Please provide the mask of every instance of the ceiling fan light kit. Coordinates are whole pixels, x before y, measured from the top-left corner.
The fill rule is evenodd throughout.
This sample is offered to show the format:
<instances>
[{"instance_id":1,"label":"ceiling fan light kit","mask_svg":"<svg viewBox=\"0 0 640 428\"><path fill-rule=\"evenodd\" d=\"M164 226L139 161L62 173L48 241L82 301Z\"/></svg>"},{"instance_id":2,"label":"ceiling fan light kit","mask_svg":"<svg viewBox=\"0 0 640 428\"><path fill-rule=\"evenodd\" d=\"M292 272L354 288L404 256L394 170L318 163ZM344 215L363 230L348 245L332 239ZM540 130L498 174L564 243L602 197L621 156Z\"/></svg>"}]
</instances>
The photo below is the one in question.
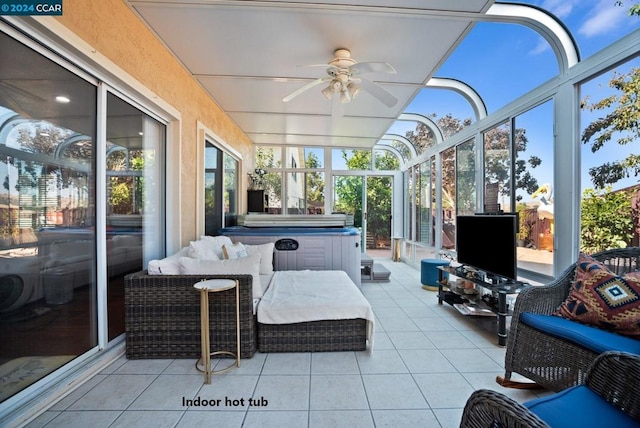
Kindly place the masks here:
<instances>
[{"instance_id":1,"label":"ceiling fan light kit","mask_svg":"<svg viewBox=\"0 0 640 428\"><path fill-rule=\"evenodd\" d=\"M305 85L283 98L283 102L287 102L304 92L324 82L328 82L328 86L320 91L328 100L332 100L333 96L339 93L339 99L342 104L347 103L357 96L362 88L389 107L393 106L397 103L397 99L387 91L370 80L364 79L361 75L367 73L379 73L396 74L395 69L387 63L371 62L359 63L351 57L351 52L347 49L341 48L335 50L334 57L327 65L326 71L329 76L317 79ZM358 84L365 82L364 89Z\"/></svg>"}]
</instances>

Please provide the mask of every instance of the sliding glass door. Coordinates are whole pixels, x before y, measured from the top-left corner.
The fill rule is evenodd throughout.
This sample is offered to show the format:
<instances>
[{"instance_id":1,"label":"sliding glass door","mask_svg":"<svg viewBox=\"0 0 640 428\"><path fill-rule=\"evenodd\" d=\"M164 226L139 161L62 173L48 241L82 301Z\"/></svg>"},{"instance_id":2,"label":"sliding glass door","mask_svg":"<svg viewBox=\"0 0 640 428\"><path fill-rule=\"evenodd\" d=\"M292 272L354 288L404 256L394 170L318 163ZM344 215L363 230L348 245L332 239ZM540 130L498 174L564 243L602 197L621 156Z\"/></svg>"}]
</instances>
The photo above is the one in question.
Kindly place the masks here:
<instances>
[{"instance_id":1,"label":"sliding glass door","mask_svg":"<svg viewBox=\"0 0 640 428\"><path fill-rule=\"evenodd\" d=\"M111 340L124 332L124 276L129 273L144 269L144 248L146 247L150 257L159 257L163 242L162 211L163 179L165 131L165 126L158 121L127 102L110 93L107 96L106 184L106 263L107 273L108 339Z\"/></svg>"},{"instance_id":2,"label":"sliding glass door","mask_svg":"<svg viewBox=\"0 0 640 428\"><path fill-rule=\"evenodd\" d=\"M98 345L96 230L96 163L94 158L96 143L97 86L43 56L4 33L0 33L0 51L3 59L0 68L0 221L0 349L0 366L4 373L22 373L20 382L10 382L0 387L0 401L4 401L44 376Z\"/></svg>"},{"instance_id":3,"label":"sliding glass door","mask_svg":"<svg viewBox=\"0 0 640 428\"><path fill-rule=\"evenodd\" d=\"M0 373L15 373L15 380L0 385L0 403L10 399L29 387L59 369L83 363L75 357L110 348L124 332L124 274L142 270L148 260L164 256L165 231L165 145L166 125L137 104L61 59L53 60L27 39L0 31L0 51L3 59L0 70L0 249ZM101 134L97 123L107 123Z\"/></svg>"},{"instance_id":4,"label":"sliding glass door","mask_svg":"<svg viewBox=\"0 0 640 428\"><path fill-rule=\"evenodd\" d=\"M363 251L370 251L375 250L377 255L382 257L391 255L391 233L393 176L333 175L333 207L331 211L354 215L354 226L361 230L361 242Z\"/></svg>"}]
</instances>

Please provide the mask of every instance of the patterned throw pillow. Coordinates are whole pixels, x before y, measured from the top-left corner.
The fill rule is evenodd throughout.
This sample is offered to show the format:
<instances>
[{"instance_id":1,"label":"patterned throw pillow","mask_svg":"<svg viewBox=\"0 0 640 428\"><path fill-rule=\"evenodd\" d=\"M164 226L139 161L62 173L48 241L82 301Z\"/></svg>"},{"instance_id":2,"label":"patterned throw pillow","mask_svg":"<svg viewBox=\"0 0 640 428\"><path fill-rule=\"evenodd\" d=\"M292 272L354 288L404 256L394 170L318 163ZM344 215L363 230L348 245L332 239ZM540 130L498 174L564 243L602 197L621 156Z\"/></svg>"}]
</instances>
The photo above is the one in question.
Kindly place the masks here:
<instances>
[{"instance_id":1,"label":"patterned throw pillow","mask_svg":"<svg viewBox=\"0 0 640 428\"><path fill-rule=\"evenodd\" d=\"M640 339L640 272L634 272L619 276L609 270L604 264L584 254L580 254L576 267L574 282L567 298L553 315L559 316L623 335Z\"/></svg>"}]
</instances>

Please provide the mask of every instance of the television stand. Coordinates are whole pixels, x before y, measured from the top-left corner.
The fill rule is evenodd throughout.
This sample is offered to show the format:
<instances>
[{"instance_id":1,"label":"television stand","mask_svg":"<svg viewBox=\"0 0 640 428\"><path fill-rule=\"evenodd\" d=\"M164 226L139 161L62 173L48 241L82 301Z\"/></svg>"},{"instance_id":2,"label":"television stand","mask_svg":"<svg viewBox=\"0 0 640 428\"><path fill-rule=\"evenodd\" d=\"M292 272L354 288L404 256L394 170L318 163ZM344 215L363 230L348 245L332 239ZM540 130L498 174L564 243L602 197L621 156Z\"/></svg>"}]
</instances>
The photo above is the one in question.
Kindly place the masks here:
<instances>
[{"instance_id":1,"label":"television stand","mask_svg":"<svg viewBox=\"0 0 640 428\"><path fill-rule=\"evenodd\" d=\"M445 293L443 289L446 286L443 276L444 272L471 282L475 285L488 290L497 295L497 305L487 308L497 316L498 338L498 345L502 346L506 345L507 332L506 327L506 319L509 314L505 297L509 294L516 294L529 285L523 282L511 280L493 275L494 276L484 276L481 271L471 266L462 265L457 267L449 266L437 266L439 271L438 286L438 304L442 305L445 300ZM478 300L478 297L462 293L457 291L452 287L447 287L450 292L458 296L463 296L469 300ZM470 313L467 315L487 315L486 311L479 312L475 314ZM450 304L460 311L454 302L446 301Z\"/></svg>"}]
</instances>

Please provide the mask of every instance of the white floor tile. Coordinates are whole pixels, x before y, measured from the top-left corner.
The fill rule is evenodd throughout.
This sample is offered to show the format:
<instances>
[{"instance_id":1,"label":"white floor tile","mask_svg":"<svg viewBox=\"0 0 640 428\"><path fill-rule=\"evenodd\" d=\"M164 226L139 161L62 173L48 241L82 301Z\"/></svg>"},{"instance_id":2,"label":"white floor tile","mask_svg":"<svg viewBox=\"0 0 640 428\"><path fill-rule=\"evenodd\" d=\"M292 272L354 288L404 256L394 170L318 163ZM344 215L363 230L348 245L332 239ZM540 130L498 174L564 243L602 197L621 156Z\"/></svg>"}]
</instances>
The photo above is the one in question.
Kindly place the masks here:
<instances>
[{"instance_id":1,"label":"white floor tile","mask_svg":"<svg viewBox=\"0 0 640 428\"><path fill-rule=\"evenodd\" d=\"M68 408L70 410L126 410L137 397L156 379L157 375L110 375L109 377L90 390L86 395L78 400Z\"/></svg>"},{"instance_id":2,"label":"white floor tile","mask_svg":"<svg viewBox=\"0 0 640 428\"><path fill-rule=\"evenodd\" d=\"M309 428L324 428L328 427L335 428L373 428L375 427L369 410L364 411L352 410L341 410L339 411L324 411L320 412L316 411L311 411L309 417Z\"/></svg>"},{"instance_id":3,"label":"white floor tile","mask_svg":"<svg viewBox=\"0 0 640 428\"><path fill-rule=\"evenodd\" d=\"M309 416L307 411L262 411L250 410L247 414L242 428L273 428L296 427L304 428L308 426L308 422Z\"/></svg>"},{"instance_id":4,"label":"white floor tile","mask_svg":"<svg viewBox=\"0 0 640 428\"><path fill-rule=\"evenodd\" d=\"M378 374L401 373L408 373L408 370L397 350L374 350L372 353L360 352L356 354L361 373L364 374Z\"/></svg>"},{"instance_id":5,"label":"white floor tile","mask_svg":"<svg viewBox=\"0 0 640 428\"><path fill-rule=\"evenodd\" d=\"M408 374L385 374L383 375L363 375L363 379L367 396L371 409L429 409L428 405L412 376Z\"/></svg>"},{"instance_id":6,"label":"white floor tile","mask_svg":"<svg viewBox=\"0 0 640 428\"><path fill-rule=\"evenodd\" d=\"M374 339L374 352L382 350L391 350L396 349L395 346L390 339L388 334L382 330L382 326L378 325L377 324Z\"/></svg>"},{"instance_id":7,"label":"white floor tile","mask_svg":"<svg viewBox=\"0 0 640 428\"><path fill-rule=\"evenodd\" d=\"M383 319L380 319L380 322L386 332L401 332L420 331L419 327L406 315L402 317L395 317Z\"/></svg>"},{"instance_id":8,"label":"white floor tile","mask_svg":"<svg viewBox=\"0 0 640 428\"><path fill-rule=\"evenodd\" d=\"M311 410L360 410L369 409L366 395L362 379L360 375L316 375L311 378L310 407Z\"/></svg>"},{"instance_id":9,"label":"white floor tile","mask_svg":"<svg viewBox=\"0 0 640 428\"><path fill-rule=\"evenodd\" d=\"M109 428L119 428L142 427L144 426L156 428L174 428L184 413L183 411L140 411L128 410L130 411L123 412Z\"/></svg>"},{"instance_id":10,"label":"white floor tile","mask_svg":"<svg viewBox=\"0 0 640 428\"><path fill-rule=\"evenodd\" d=\"M445 349L441 351L456 369L461 372L499 371L502 369L501 365L496 362L480 350L478 349Z\"/></svg>"},{"instance_id":11,"label":"white floor tile","mask_svg":"<svg viewBox=\"0 0 640 428\"><path fill-rule=\"evenodd\" d=\"M116 374L160 374L174 361L169 359L144 359L142 360L129 360L113 372Z\"/></svg>"},{"instance_id":12,"label":"white floor tile","mask_svg":"<svg viewBox=\"0 0 640 428\"><path fill-rule=\"evenodd\" d=\"M411 373L447 373L456 372L455 368L439 350L400 350L399 352L405 364Z\"/></svg>"},{"instance_id":13,"label":"white floor tile","mask_svg":"<svg viewBox=\"0 0 640 428\"><path fill-rule=\"evenodd\" d=\"M376 428L408 428L419 427L423 428L440 427L439 423L431 410L373 410L372 412Z\"/></svg>"},{"instance_id":14,"label":"white floor tile","mask_svg":"<svg viewBox=\"0 0 640 428\"><path fill-rule=\"evenodd\" d=\"M79 399L83 397L86 393L108 377L107 375L99 374L88 380L68 395L62 399L52 406L49 410L64 410L66 409Z\"/></svg>"},{"instance_id":15,"label":"white floor tile","mask_svg":"<svg viewBox=\"0 0 640 428\"><path fill-rule=\"evenodd\" d=\"M323 352L321 353L311 353L311 375L322 374L360 374L355 352ZM375 341L375 348L379 349L378 337L376 334Z\"/></svg>"},{"instance_id":16,"label":"white floor tile","mask_svg":"<svg viewBox=\"0 0 640 428\"><path fill-rule=\"evenodd\" d=\"M434 409L433 411L439 423L442 428L459 428L462 416L463 410L462 408L456 408L454 409Z\"/></svg>"},{"instance_id":17,"label":"white floor tile","mask_svg":"<svg viewBox=\"0 0 640 428\"><path fill-rule=\"evenodd\" d=\"M437 331L435 332L429 332L425 334L437 349L454 349L477 348L477 346L458 331L441 332Z\"/></svg>"},{"instance_id":18,"label":"white floor tile","mask_svg":"<svg viewBox=\"0 0 640 428\"><path fill-rule=\"evenodd\" d=\"M441 408L463 408L468 397L474 390L465 377L458 373L431 373L429 374L415 374L414 378L418 386L432 409Z\"/></svg>"},{"instance_id":19,"label":"white floor tile","mask_svg":"<svg viewBox=\"0 0 640 428\"><path fill-rule=\"evenodd\" d=\"M262 374L268 375L277 374L300 374L307 375L310 373L311 357L311 353L271 353L267 355L265 363L262 370Z\"/></svg>"},{"instance_id":20,"label":"white floor tile","mask_svg":"<svg viewBox=\"0 0 640 428\"><path fill-rule=\"evenodd\" d=\"M214 426L228 428L241 428L245 416L245 412L239 411L235 411L213 412L197 410L188 410L182 417L176 427L177 428L182 428L205 427Z\"/></svg>"},{"instance_id":21,"label":"white floor tile","mask_svg":"<svg viewBox=\"0 0 640 428\"><path fill-rule=\"evenodd\" d=\"M45 426L48 428L84 428L88 427L95 428L105 428L110 426L118 417L122 413L119 411L94 411L90 412L80 411L66 411L61 413L52 420Z\"/></svg>"},{"instance_id":22,"label":"white floor tile","mask_svg":"<svg viewBox=\"0 0 640 428\"><path fill-rule=\"evenodd\" d=\"M129 409L134 410L185 410L183 400L193 398L200 388L204 380L203 375L163 375L154 380L139 396L131 405Z\"/></svg>"},{"instance_id":23,"label":"white floor tile","mask_svg":"<svg viewBox=\"0 0 640 428\"><path fill-rule=\"evenodd\" d=\"M286 375L262 375L259 380L254 395L257 398L262 397L268 401L267 410L309 410L309 398L310 376Z\"/></svg>"},{"instance_id":24,"label":"white floor tile","mask_svg":"<svg viewBox=\"0 0 640 428\"><path fill-rule=\"evenodd\" d=\"M196 394L194 404L188 409L199 410L234 411L247 410L256 398L260 401L260 397L253 396L259 377L255 375L237 376L225 374L223 375L213 375L211 384L203 384L201 378L200 383L200 387ZM200 406L197 400L199 398L205 405Z\"/></svg>"},{"instance_id":25,"label":"white floor tile","mask_svg":"<svg viewBox=\"0 0 640 428\"><path fill-rule=\"evenodd\" d=\"M399 350L404 349L435 349L434 345L423 332L391 332L387 333L395 348Z\"/></svg>"}]
</instances>

